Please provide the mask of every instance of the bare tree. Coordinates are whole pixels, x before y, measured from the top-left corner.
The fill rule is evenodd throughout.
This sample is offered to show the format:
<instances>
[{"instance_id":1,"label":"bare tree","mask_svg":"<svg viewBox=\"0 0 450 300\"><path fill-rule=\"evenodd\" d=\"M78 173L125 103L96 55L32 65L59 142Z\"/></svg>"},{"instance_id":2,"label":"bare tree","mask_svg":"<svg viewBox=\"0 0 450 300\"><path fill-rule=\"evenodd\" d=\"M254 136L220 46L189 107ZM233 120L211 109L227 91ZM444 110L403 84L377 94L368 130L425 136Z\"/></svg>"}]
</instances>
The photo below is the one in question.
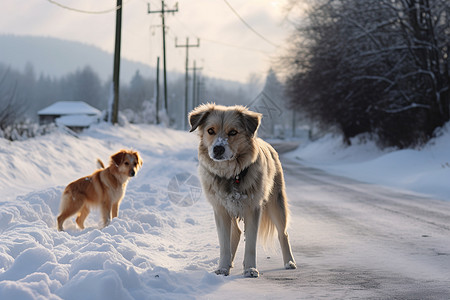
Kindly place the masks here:
<instances>
[{"instance_id":1,"label":"bare tree","mask_svg":"<svg viewBox=\"0 0 450 300\"><path fill-rule=\"evenodd\" d=\"M291 99L291 106L306 111L310 117L324 125L340 127L347 141L351 137L364 132L377 133L385 144L406 147L425 140L432 136L434 129L449 120L449 96L448 92L449 80L449 2L444 0L320 0L313 3L308 14L307 22L300 25L291 39L291 52L283 59L284 67L288 72L287 91Z\"/></svg>"}]
</instances>

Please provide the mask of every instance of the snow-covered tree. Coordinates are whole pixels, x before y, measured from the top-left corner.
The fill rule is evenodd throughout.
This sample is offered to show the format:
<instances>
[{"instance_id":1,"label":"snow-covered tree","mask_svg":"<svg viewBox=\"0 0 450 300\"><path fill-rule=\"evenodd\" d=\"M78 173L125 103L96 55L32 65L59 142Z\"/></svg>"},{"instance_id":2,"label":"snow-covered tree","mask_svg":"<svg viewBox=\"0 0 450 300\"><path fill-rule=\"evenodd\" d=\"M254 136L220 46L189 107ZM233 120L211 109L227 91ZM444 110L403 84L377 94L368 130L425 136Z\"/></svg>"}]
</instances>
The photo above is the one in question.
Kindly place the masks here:
<instances>
[{"instance_id":1,"label":"snow-covered tree","mask_svg":"<svg viewBox=\"0 0 450 300\"><path fill-rule=\"evenodd\" d=\"M450 2L443 0L318 0L311 2L306 22L300 24L290 40L291 50L284 60L284 67L288 74L287 89L292 106L308 112L310 117L325 125L339 127L347 140L351 137L364 132L377 133L385 144L406 147L425 141L431 137L435 128L441 126L449 120L449 91L450 77L449 72Z\"/></svg>"}]
</instances>

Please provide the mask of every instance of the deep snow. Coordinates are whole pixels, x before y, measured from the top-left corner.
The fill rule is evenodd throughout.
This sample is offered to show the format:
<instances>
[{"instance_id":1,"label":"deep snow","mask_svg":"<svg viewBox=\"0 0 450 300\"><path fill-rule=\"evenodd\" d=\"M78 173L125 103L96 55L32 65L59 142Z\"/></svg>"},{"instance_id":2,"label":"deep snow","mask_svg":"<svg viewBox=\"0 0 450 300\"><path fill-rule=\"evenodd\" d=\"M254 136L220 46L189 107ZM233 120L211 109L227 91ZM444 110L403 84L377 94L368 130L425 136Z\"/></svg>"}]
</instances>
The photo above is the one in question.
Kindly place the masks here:
<instances>
[{"instance_id":1,"label":"deep snow","mask_svg":"<svg viewBox=\"0 0 450 300\"><path fill-rule=\"evenodd\" d=\"M196 172L196 140L194 135L153 126L141 126L113 127L103 124L87 131L78 138L61 132L21 142L8 142L0 139L0 193L3 197L0 203L0 230L2 237L0 244L0 299L116 299L136 299L194 297L222 282L223 278L210 273L217 263L216 244L195 237L203 230L210 231L215 228L201 228L198 224L204 219L210 220L211 215L206 204L200 205L198 213L191 214L192 210L179 204L172 203L167 191L170 180L179 174ZM101 229L98 212L94 212L86 221L87 228L81 231L75 227L74 219L65 222L66 232L57 232L55 218L58 213L61 192L69 182L94 171L97 156L107 163L110 155L122 148L139 150L144 160L143 168L130 182L118 216L107 228ZM191 198L198 202L198 195Z\"/></svg>"},{"instance_id":2,"label":"deep snow","mask_svg":"<svg viewBox=\"0 0 450 300\"><path fill-rule=\"evenodd\" d=\"M212 273L218 262L219 252L212 210L198 190L198 184L195 180L197 161L196 156L197 138L194 133L181 132L150 125L115 127L105 124L101 124L76 137L62 132L18 142L10 142L0 139L0 228L2 238L0 244L0 299L133 299L208 298L209 294L234 281L237 286L247 286L235 276L223 277ZM306 143L288 156L300 159L305 163L359 179L435 195L450 201L449 179L450 175L449 159L450 136L448 127L442 130L442 135L421 150L377 151L371 142L361 143L351 147L342 146L338 137L327 136L313 143ZM105 229L100 228L98 212L91 214L86 221L86 230L76 229L73 218L65 223L66 232L56 231L56 219L62 190L69 182L94 171L97 157L107 162L109 156L122 148L130 148L140 151L144 161L143 169L130 182L118 216Z\"/></svg>"}]
</instances>

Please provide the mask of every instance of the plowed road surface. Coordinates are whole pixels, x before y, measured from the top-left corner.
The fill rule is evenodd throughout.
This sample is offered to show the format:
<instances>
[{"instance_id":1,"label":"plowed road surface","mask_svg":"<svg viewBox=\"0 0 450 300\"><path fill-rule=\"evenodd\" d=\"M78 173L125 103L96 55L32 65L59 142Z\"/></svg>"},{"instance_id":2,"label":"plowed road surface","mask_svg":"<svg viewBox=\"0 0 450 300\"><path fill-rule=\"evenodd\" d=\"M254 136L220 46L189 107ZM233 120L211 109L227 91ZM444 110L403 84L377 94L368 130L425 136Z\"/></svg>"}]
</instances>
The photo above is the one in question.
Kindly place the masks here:
<instances>
[{"instance_id":1,"label":"plowed road surface","mask_svg":"<svg viewBox=\"0 0 450 300\"><path fill-rule=\"evenodd\" d=\"M243 244L239 246L236 266L232 271L230 280L208 296L212 298L224 298L235 297L277 299L285 298L296 299L450 299L450 203L422 197L412 194L363 183L326 173L317 169L307 167L298 162L282 158L291 210L291 225L289 233L293 250L298 266L297 270L283 270L280 251L268 258L263 250L258 249L258 269L262 273L259 279L242 279L242 255ZM279 245L275 243L275 248L279 250Z\"/></svg>"}]
</instances>

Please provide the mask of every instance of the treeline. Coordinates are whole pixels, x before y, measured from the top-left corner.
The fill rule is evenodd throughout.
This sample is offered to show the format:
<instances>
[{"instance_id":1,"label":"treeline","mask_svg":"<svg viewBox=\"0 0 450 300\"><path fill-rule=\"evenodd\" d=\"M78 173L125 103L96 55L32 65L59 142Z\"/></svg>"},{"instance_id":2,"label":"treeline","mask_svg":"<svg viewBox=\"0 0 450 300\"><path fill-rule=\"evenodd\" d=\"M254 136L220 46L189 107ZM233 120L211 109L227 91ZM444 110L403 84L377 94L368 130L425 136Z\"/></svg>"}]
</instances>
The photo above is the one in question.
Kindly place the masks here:
<instances>
[{"instance_id":1,"label":"treeline","mask_svg":"<svg viewBox=\"0 0 450 300\"><path fill-rule=\"evenodd\" d=\"M87 66L60 78L54 78L43 75L37 75L32 65L28 64L22 72L12 69L7 66L0 64L0 130L5 131L5 128L14 124L33 123L37 122L37 112L57 101L83 101L101 110L106 110L111 91L111 82L103 82L93 69ZM132 122L154 123L154 118L138 117L145 110L154 109L156 82L155 78L143 77L138 70L129 82L122 82L120 88L120 95L119 110ZM254 80L246 84L213 80L203 77L197 93L200 102L209 101L225 104L248 103L254 97L252 88ZM168 104L170 126L177 128L181 127L186 116L184 111L185 87L183 74L172 74L169 81ZM160 110L163 106L163 97L161 93L160 98ZM190 101L190 109L192 109L192 98ZM189 86L191 98L192 86Z\"/></svg>"},{"instance_id":2,"label":"treeline","mask_svg":"<svg viewBox=\"0 0 450 300\"><path fill-rule=\"evenodd\" d=\"M110 92L110 82L102 82L97 73L93 71L91 67L87 66L59 78L54 78L42 75L37 76L32 65L28 63L23 72L21 72L0 64L0 100L3 108L7 102L14 106L16 112L14 119L17 120L22 116L34 119L37 119L37 111L57 101L83 101L101 110L106 109ZM132 109L138 111L141 105L144 100L150 100L153 96L154 80L147 78L143 78L137 70L136 73L130 82L121 85L120 97L121 99L121 109Z\"/></svg>"},{"instance_id":3,"label":"treeline","mask_svg":"<svg viewBox=\"0 0 450 300\"><path fill-rule=\"evenodd\" d=\"M292 107L306 113L308 117L324 126L340 128L347 142L352 137L362 133L376 134L383 146L411 147L425 142L431 138L436 128L449 121L450 47L450 0L315 0L308 3L307 17L303 16L290 40L290 52L283 60L283 66L288 74L286 85L287 92Z\"/></svg>"}]
</instances>

